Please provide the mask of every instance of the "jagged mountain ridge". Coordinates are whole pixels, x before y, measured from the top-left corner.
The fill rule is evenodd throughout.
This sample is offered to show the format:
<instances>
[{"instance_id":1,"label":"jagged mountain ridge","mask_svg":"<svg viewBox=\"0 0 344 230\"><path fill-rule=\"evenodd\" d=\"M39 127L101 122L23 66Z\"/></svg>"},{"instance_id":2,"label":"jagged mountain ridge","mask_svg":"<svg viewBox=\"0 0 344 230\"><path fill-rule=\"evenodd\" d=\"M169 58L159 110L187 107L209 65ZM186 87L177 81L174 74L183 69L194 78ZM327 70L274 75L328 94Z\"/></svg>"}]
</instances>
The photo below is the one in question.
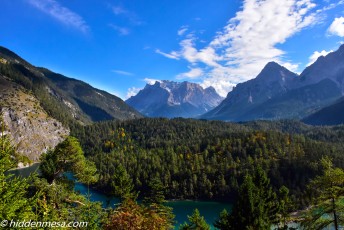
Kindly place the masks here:
<instances>
[{"instance_id":1,"label":"jagged mountain ridge","mask_svg":"<svg viewBox=\"0 0 344 230\"><path fill-rule=\"evenodd\" d=\"M17 84L22 86L26 89L32 91L48 114L67 125L75 121L79 123L87 124L96 121L116 119L130 119L142 117L140 113L126 104L123 100L102 90L97 89L84 82L55 73L47 69L34 66L6 48L0 46L0 74L7 77L7 79Z\"/></svg>"},{"instance_id":2,"label":"jagged mountain ridge","mask_svg":"<svg viewBox=\"0 0 344 230\"><path fill-rule=\"evenodd\" d=\"M201 116L201 118L210 119L215 119L231 121L243 121L261 119L282 119L286 118L301 119L330 104L342 96L344 89L343 79L344 77L344 46L342 45L337 51L329 54L325 57L319 57L317 61L305 69L299 76L276 63L268 63L257 77L244 83L239 84L229 93L224 101L217 107L211 111Z\"/></svg>"},{"instance_id":3,"label":"jagged mountain ridge","mask_svg":"<svg viewBox=\"0 0 344 230\"><path fill-rule=\"evenodd\" d=\"M126 103L130 105L146 116L153 117L166 117L170 118L175 117L194 117L202 114L218 105L223 99L222 97L218 95L214 88L210 87L203 89L199 84L187 82L176 82L164 80L162 81L156 81L154 85L148 84L136 95L126 100Z\"/></svg>"},{"instance_id":4,"label":"jagged mountain ridge","mask_svg":"<svg viewBox=\"0 0 344 230\"><path fill-rule=\"evenodd\" d=\"M225 120L240 120L239 117L243 117L249 111L257 107L263 103L278 95L283 95L288 91L290 82L298 75L294 73L274 62L269 62L255 78L243 83L239 83L227 96L222 102L222 103L211 111L201 116L201 118L205 118Z\"/></svg>"}]
</instances>

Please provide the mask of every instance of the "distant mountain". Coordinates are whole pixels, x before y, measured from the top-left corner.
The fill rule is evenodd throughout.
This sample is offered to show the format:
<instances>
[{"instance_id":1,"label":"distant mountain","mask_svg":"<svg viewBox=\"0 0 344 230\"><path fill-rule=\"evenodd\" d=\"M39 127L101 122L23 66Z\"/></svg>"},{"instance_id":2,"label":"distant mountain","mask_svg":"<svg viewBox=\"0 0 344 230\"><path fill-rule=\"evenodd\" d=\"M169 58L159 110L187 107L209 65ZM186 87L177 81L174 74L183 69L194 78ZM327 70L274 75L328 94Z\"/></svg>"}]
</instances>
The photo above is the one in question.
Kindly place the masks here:
<instances>
[{"instance_id":1,"label":"distant mountain","mask_svg":"<svg viewBox=\"0 0 344 230\"><path fill-rule=\"evenodd\" d=\"M344 97L343 97L335 103L318 111L302 120L307 124L316 125L333 125L344 124Z\"/></svg>"},{"instance_id":2,"label":"distant mountain","mask_svg":"<svg viewBox=\"0 0 344 230\"><path fill-rule=\"evenodd\" d=\"M211 111L200 117L210 119L228 120L239 121L250 115L249 111L259 108L263 103L270 100L278 95L284 95L289 89L289 84L298 76L285 68L274 62L269 62L263 69L256 78L243 83L238 84L227 96L222 102L221 104ZM259 112L254 116L260 116Z\"/></svg>"},{"instance_id":3,"label":"distant mountain","mask_svg":"<svg viewBox=\"0 0 344 230\"><path fill-rule=\"evenodd\" d=\"M142 115L119 98L104 91L94 88L87 83L58 74L44 68L35 67L11 51L3 47L0 47L0 75L4 76L7 81L10 81L32 92L47 113L58 120L67 125L72 122L87 123L98 121L114 119L129 119L142 117Z\"/></svg>"},{"instance_id":4,"label":"distant mountain","mask_svg":"<svg viewBox=\"0 0 344 230\"><path fill-rule=\"evenodd\" d=\"M299 88L301 86L309 85L317 83L326 79L330 79L331 81L335 82L338 88L344 93L344 45L341 45L337 51L330 53L324 57L323 55L319 57L316 62L306 68L301 74L298 80L294 82L293 87Z\"/></svg>"},{"instance_id":5,"label":"distant mountain","mask_svg":"<svg viewBox=\"0 0 344 230\"><path fill-rule=\"evenodd\" d=\"M329 54L325 57L319 57L317 61L302 72L300 76L273 62L267 64L261 72L256 78L237 85L227 96L220 105L209 112L201 116L201 118L210 119L215 119L231 121L243 121L261 119L281 119L287 118L300 119L311 114L320 109L331 104L343 95L344 89L344 44L337 51Z\"/></svg>"},{"instance_id":6,"label":"distant mountain","mask_svg":"<svg viewBox=\"0 0 344 230\"><path fill-rule=\"evenodd\" d=\"M210 110L219 104L224 99L220 96L219 96L213 87L209 87L204 89L198 84L184 81L180 83L178 82L169 81L163 80L165 81L156 81L154 85L147 84L137 95L133 96L126 101L127 104L133 107L143 114L150 117L165 117L169 118L176 117L196 117Z\"/></svg>"}]
</instances>

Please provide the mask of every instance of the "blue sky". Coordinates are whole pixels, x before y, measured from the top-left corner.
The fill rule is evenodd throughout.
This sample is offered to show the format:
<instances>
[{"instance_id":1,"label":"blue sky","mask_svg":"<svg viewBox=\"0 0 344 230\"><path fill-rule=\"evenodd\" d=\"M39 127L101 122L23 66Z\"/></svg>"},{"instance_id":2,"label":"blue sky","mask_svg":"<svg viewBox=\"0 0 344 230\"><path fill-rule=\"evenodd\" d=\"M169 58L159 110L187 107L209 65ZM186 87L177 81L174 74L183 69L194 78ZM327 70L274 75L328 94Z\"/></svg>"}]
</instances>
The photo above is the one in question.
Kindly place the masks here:
<instances>
[{"instance_id":1,"label":"blue sky","mask_svg":"<svg viewBox=\"0 0 344 230\"><path fill-rule=\"evenodd\" d=\"M95 87L105 90L124 99L136 93L146 84L159 80L188 81L200 83L203 87L213 86L224 97L236 84L255 77L268 61L275 61L295 72L300 72L318 57L338 48L344 39L344 0L182 0L46 0L1 0L0 5L1 9L0 20L0 44L12 50L36 66L46 67L54 71L89 83Z\"/></svg>"}]
</instances>

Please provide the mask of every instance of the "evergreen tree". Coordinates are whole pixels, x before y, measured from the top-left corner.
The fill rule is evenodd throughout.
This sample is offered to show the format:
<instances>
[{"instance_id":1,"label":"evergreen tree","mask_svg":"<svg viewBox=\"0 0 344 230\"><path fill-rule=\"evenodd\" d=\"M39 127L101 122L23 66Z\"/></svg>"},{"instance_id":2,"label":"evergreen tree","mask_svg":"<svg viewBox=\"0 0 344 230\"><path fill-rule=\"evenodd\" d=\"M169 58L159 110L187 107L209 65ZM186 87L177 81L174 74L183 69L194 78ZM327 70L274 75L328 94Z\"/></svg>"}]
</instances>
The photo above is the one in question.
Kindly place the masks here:
<instances>
[{"instance_id":1,"label":"evergreen tree","mask_svg":"<svg viewBox=\"0 0 344 230\"><path fill-rule=\"evenodd\" d=\"M0 139L0 220L13 220L36 219L33 209L37 201L37 194L33 196L29 196L28 190L32 177L26 178L15 177L10 173L9 169L15 165L13 159L14 153L15 155L15 150L9 139L7 135L4 135L4 127L2 119L2 114L0 114L0 125L2 128Z\"/></svg>"},{"instance_id":2,"label":"evergreen tree","mask_svg":"<svg viewBox=\"0 0 344 230\"><path fill-rule=\"evenodd\" d=\"M174 215L172 211L173 210L172 208L165 205L166 201L165 199L165 195L164 195L166 187L164 186L159 178L155 177L149 183L148 189L149 187L148 193L145 197L143 201L150 209L162 216L170 223L171 227L173 226Z\"/></svg>"},{"instance_id":3,"label":"evergreen tree","mask_svg":"<svg viewBox=\"0 0 344 230\"><path fill-rule=\"evenodd\" d=\"M305 218L303 222L303 226L307 229L322 229L328 226L333 225L335 230L338 230L344 223L344 202L343 204L344 196L344 173L343 169L339 168L334 168L332 162L329 158L325 157L321 161L323 168L324 168L323 175L317 177L309 183L309 188L315 193L316 197L314 206L307 212Z\"/></svg>"},{"instance_id":4,"label":"evergreen tree","mask_svg":"<svg viewBox=\"0 0 344 230\"><path fill-rule=\"evenodd\" d=\"M229 226L229 220L228 220L230 215L225 208L220 214L219 219L216 220L214 224L214 228L215 227L218 229L227 229Z\"/></svg>"},{"instance_id":5,"label":"evergreen tree","mask_svg":"<svg viewBox=\"0 0 344 230\"><path fill-rule=\"evenodd\" d=\"M115 169L115 171L113 175L111 185L112 191L112 195L119 197L122 201L129 198L132 199L136 199L136 195L134 191L133 192L134 186L132 180L130 176L122 165L118 165Z\"/></svg>"},{"instance_id":6,"label":"evergreen tree","mask_svg":"<svg viewBox=\"0 0 344 230\"><path fill-rule=\"evenodd\" d=\"M44 176L51 185L56 179L61 177L64 172L71 171L76 173L83 170L84 163L85 159L82 149L77 139L74 137L68 136L64 141L57 145L54 151L49 151L41 156L41 161L40 168L43 178Z\"/></svg>"},{"instance_id":7,"label":"evergreen tree","mask_svg":"<svg viewBox=\"0 0 344 230\"><path fill-rule=\"evenodd\" d=\"M243 183L240 187L239 192L239 196L231 214L223 213L218 222L218 227L221 229L249 229L262 230L269 229L272 223L276 222L278 209L278 204L276 194L270 185L270 181L260 166L255 170L253 178L249 173L245 177Z\"/></svg>"},{"instance_id":8,"label":"evergreen tree","mask_svg":"<svg viewBox=\"0 0 344 230\"><path fill-rule=\"evenodd\" d=\"M278 220L276 224L279 226L278 229L288 229L287 221L289 216L291 206L291 202L289 196L289 190L287 187L283 186L279 189L278 197L279 195L279 207Z\"/></svg>"},{"instance_id":9,"label":"evergreen tree","mask_svg":"<svg viewBox=\"0 0 344 230\"><path fill-rule=\"evenodd\" d=\"M206 222L203 216L201 216L199 210L197 209L195 209L191 216L188 216L188 222L190 223L185 223L178 228L181 230L210 230L210 227Z\"/></svg>"}]
</instances>

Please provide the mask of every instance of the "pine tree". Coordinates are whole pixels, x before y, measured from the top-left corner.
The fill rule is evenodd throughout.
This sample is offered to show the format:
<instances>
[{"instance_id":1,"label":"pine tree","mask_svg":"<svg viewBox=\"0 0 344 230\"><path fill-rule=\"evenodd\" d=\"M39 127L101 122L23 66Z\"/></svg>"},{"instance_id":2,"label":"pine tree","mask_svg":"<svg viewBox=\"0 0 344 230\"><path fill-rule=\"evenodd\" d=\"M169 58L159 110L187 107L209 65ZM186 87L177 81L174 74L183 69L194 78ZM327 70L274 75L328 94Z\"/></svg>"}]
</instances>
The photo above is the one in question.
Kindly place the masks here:
<instances>
[{"instance_id":1,"label":"pine tree","mask_svg":"<svg viewBox=\"0 0 344 230\"><path fill-rule=\"evenodd\" d=\"M340 225L344 225L344 202L343 204L344 196L344 173L343 169L339 168L334 168L332 161L328 158L323 158L321 162L324 169L323 175L317 177L309 183L309 187L316 195L315 203L312 207L306 214L305 218L303 222L303 226L307 229L322 229L328 226L333 225L336 230L340 229Z\"/></svg>"},{"instance_id":2,"label":"pine tree","mask_svg":"<svg viewBox=\"0 0 344 230\"><path fill-rule=\"evenodd\" d=\"M214 228L215 227L218 229L227 229L229 225L229 221L228 219L230 215L225 208L220 214L219 219L216 220L214 224Z\"/></svg>"},{"instance_id":3,"label":"pine tree","mask_svg":"<svg viewBox=\"0 0 344 230\"><path fill-rule=\"evenodd\" d=\"M161 216L169 222L171 227L173 226L174 215L171 207L166 206L165 204L166 202L164 193L166 188L162 183L160 179L156 177L154 177L149 183L148 187L148 191L149 191L146 197L144 198L143 203L144 203L148 206L150 210L152 210Z\"/></svg>"},{"instance_id":4,"label":"pine tree","mask_svg":"<svg viewBox=\"0 0 344 230\"><path fill-rule=\"evenodd\" d=\"M276 222L278 210L278 203L276 194L270 185L270 181L261 167L258 167L255 171L253 177L249 174L246 175L242 184L239 189L239 196L231 214L223 213L217 223L219 229L249 229L262 230L269 229L272 224Z\"/></svg>"},{"instance_id":5,"label":"pine tree","mask_svg":"<svg viewBox=\"0 0 344 230\"><path fill-rule=\"evenodd\" d=\"M135 200L137 195L134 191L133 192L134 186L132 180L130 176L122 165L118 165L115 169L115 171L113 175L111 185L112 191L112 195L119 197L122 201L123 201L129 198Z\"/></svg>"},{"instance_id":6,"label":"pine tree","mask_svg":"<svg viewBox=\"0 0 344 230\"><path fill-rule=\"evenodd\" d=\"M40 169L43 177L47 179L47 181L51 184L57 179L61 177L64 172L71 171L76 173L82 171L85 166L85 158L82 149L78 140L74 137L68 136L64 141L57 145L54 151L51 150L41 156L41 160Z\"/></svg>"},{"instance_id":7,"label":"pine tree","mask_svg":"<svg viewBox=\"0 0 344 230\"><path fill-rule=\"evenodd\" d=\"M2 128L0 139L0 220L11 220L13 219L18 220L31 219L35 219L35 214L32 208L37 201L37 195L29 196L27 191L30 185L30 181L33 177L25 178L15 177L10 173L9 169L15 165L13 160L13 156L15 153L15 149L13 145L11 145L10 141L7 135L4 135L3 128L3 122L4 121L0 120L0 125ZM0 119L2 119L2 114L0 114Z\"/></svg>"},{"instance_id":8,"label":"pine tree","mask_svg":"<svg viewBox=\"0 0 344 230\"><path fill-rule=\"evenodd\" d=\"M210 227L206 222L203 216L201 216L199 210L197 209L195 209L191 216L188 216L188 219L189 223L185 223L182 225L181 225L179 229L182 230L210 230Z\"/></svg>"}]
</instances>

